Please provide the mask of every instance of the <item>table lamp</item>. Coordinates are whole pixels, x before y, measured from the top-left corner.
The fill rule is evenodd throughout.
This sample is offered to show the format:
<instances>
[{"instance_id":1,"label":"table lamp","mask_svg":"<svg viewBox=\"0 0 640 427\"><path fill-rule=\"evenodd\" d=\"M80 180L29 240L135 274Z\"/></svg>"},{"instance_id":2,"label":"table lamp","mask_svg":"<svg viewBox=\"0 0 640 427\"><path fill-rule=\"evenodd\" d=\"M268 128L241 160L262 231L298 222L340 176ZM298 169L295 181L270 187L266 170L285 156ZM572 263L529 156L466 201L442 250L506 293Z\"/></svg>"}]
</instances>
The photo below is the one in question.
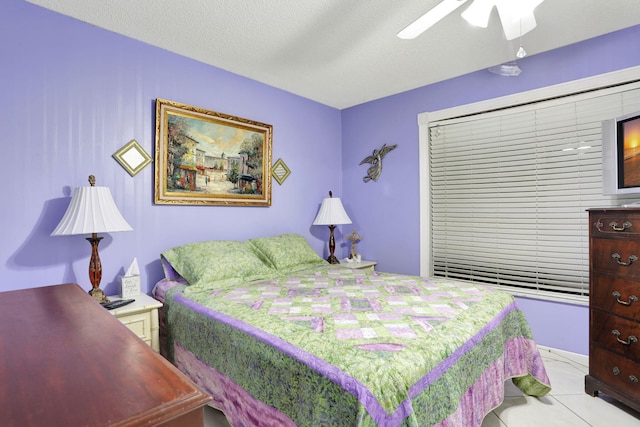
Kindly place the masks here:
<instances>
[{"instance_id":1,"label":"table lamp","mask_svg":"<svg viewBox=\"0 0 640 427\"><path fill-rule=\"evenodd\" d=\"M59 236L83 234L92 234L85 239L91 243L92 251L89 266L89 275L92 287L89 293L93 298L100 302L108 302L108 299L99 287L102 275L102 268L98 250L98 244L103 237L98 237L96 233L106 233L122 231L132 231L131 227L122 216L114 202L109 187L95 187L95 177L90 174L89 179L90 187L79 187L75 189L69 206L60 222L51 234L53 236Z\"/></svg>"},{"instance_id":2,"label":"table lamp","mask_svg":"<svg viewBox=\"0 0 640 427\"><path fill-rule=\"evenodd\" d=\"M326 261L332 264L338 264L339 260L334 256L335 246L334 230L336 225L347 224L351 224L352 222L343 207L340 198L333 198L331 190L329 192L329 197L323 199L320 209L312 225L328 225L330 230L329 246L330 254Z\"/></svg>"}]
</instances>

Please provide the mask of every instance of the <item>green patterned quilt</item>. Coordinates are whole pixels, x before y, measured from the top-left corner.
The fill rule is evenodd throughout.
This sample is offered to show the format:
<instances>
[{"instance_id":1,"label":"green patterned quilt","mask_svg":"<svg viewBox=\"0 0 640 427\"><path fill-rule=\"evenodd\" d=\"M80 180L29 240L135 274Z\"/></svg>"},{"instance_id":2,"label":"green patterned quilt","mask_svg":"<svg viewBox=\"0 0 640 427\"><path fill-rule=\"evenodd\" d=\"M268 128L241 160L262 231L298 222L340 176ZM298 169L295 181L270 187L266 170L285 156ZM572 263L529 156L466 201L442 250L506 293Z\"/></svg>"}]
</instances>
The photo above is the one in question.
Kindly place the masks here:
<instances>
[{"instance_id":1,"label":"green patterned quilt","mask_svg":"<svg viewBox=\"0 0 640 427\"><path fill-rule=\"evenodd\" d=\"M249 283L224 282L172 287L165 294L167 328L175 363L209 391L233 425L305 425L379 426L480 425L484 416L502 401L504 381L510 377L526 393L540 397L550 390L549 381L524 316L511 296L482 286L449 280L364 271L332 266L320 266L281 277Z\"/></svg>"}]
</instances>

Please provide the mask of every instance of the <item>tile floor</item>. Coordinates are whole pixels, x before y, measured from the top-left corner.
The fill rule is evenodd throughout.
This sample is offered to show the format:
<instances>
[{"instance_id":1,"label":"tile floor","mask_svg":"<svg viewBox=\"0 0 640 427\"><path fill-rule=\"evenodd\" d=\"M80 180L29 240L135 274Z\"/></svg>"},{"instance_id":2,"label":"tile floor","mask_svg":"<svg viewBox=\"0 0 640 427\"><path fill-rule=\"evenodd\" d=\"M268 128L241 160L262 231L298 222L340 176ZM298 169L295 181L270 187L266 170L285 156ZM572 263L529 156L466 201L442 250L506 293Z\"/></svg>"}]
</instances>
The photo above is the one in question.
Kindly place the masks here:
<instances>
[{"instance_id":1,"label":"tile floor","mask_svg":"<svg viewBox=\"0 0 640 427\"><path fill-rule=\"evenodd\" d=\"M588 371L588 359L584 356L559 351L539 346L553 389L550 395L540 398L526 396L508 380L505 385L505 399L503 404L487 415L481 427L555 427L623 427L640 426L640 414L635 412L607 396L594 398L584 393L584 376ZM205 411L205 427L229 427L224 415L209 406Z\"/></svg>"}]
</instances>

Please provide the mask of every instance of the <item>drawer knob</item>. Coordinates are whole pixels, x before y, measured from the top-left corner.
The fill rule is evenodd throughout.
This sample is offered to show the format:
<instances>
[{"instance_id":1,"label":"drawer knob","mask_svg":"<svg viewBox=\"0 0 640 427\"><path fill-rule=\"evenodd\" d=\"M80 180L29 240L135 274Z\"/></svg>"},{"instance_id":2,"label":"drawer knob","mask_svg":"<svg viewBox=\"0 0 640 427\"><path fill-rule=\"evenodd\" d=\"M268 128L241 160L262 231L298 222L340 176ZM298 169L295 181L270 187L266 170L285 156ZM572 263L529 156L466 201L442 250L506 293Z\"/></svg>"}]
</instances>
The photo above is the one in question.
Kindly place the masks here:
<instances>
[{"instance_id":1,"label":"drawer knob","mask_svg":"<svg viewBox=\"0 0 640 427\"><path fill-rule=\"evenodd\" d=\"M620 228L617 223L618 222L613 221L608 225L615 231L624 231L629 228L631 228L632 224L628 221L625 221Z\"/></svg>"},{"instance_id":2,"label":"drawer knob","mask_svg":"<svg viewBox=\"0 0 640 427\"><path fill-rule=\"evenodd\" d=\"M616 299L619 304L627 306L631 305L633 302L637 302L639 298L634 295L631 295L628 299L628 301L623 301L620 299L621 295L619 291L614 291L612 294Z\"/></svg>"},{"instance_id":3,"label":"drawer knob","mask_svg":"<svg viewBox=\"0 0 640 427\"><path fill-rule=\"evenodd\" d=\"M618 367L614 367L612 371L613 371L613 374L617 376L618 375L620 374L620 369Z\"/></svg>"},{"instance_id":4,"label":"drawer knob","mask_svg":"<svg viewBox=\"0 0 640 427\"><path fill-rule=\"evenodd\" d=\"M621 256L617 253L613 253L611 256L615 259L618 264L624 266L628 266L632 264L634 262L638 260L638 257L634 255L629 256L628 261L629 262L620 261Z\"/></svg>"},{"instance_id":5,"label":"drawer knob","mask_svg":"<svg viewBox=\"0 0 640 427\"><path fill-rule=\"evenodd\" d=\"M638 340L635 336L631 335L628 337L627 341L622 340L619 338L621 334L619 330L613 330L612 333L615 337L616 335L616 340L620 343L624 345L629 345L632 343L636 343L639 341Z\"/></svg>"},{"instance_id":6,"label":"drawer knob","mask_svg":"<svg viewBox=\"0 0 640 427\"><path fill-rule=\"evenodd\" d=\"M632 375L630 375L629 378L630 381L634 383L638 383L638 378L636 376Z\"/></svg>"}]
</instances>

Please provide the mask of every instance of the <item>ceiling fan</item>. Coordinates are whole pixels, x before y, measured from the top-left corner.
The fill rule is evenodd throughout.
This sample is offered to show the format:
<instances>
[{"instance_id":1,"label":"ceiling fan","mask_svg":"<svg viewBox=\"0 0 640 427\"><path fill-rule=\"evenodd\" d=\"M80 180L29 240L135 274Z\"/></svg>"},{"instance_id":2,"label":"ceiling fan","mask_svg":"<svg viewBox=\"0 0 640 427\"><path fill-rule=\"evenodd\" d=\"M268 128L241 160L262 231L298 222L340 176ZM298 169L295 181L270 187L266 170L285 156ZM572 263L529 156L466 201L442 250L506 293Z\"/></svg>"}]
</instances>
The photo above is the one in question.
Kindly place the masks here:
<instances>
[{"instance_id":1,"label":"ceiling fan","mask_svg":"<svg viewBox=\"0 0 640 427\"><path fill-rule=\"evenodd\" d=\"M512 40L525 34L535 28L536 23L533 11L543 0L472 0L471 4L461 15L466 21L475 26L487 28L490 16L494 5L497 9L506 39ZM398 37L404 39L411 39L415 38L458 8L468 1L466 0L444 0L398 33Z\"/></svg>"}]
</instances>

